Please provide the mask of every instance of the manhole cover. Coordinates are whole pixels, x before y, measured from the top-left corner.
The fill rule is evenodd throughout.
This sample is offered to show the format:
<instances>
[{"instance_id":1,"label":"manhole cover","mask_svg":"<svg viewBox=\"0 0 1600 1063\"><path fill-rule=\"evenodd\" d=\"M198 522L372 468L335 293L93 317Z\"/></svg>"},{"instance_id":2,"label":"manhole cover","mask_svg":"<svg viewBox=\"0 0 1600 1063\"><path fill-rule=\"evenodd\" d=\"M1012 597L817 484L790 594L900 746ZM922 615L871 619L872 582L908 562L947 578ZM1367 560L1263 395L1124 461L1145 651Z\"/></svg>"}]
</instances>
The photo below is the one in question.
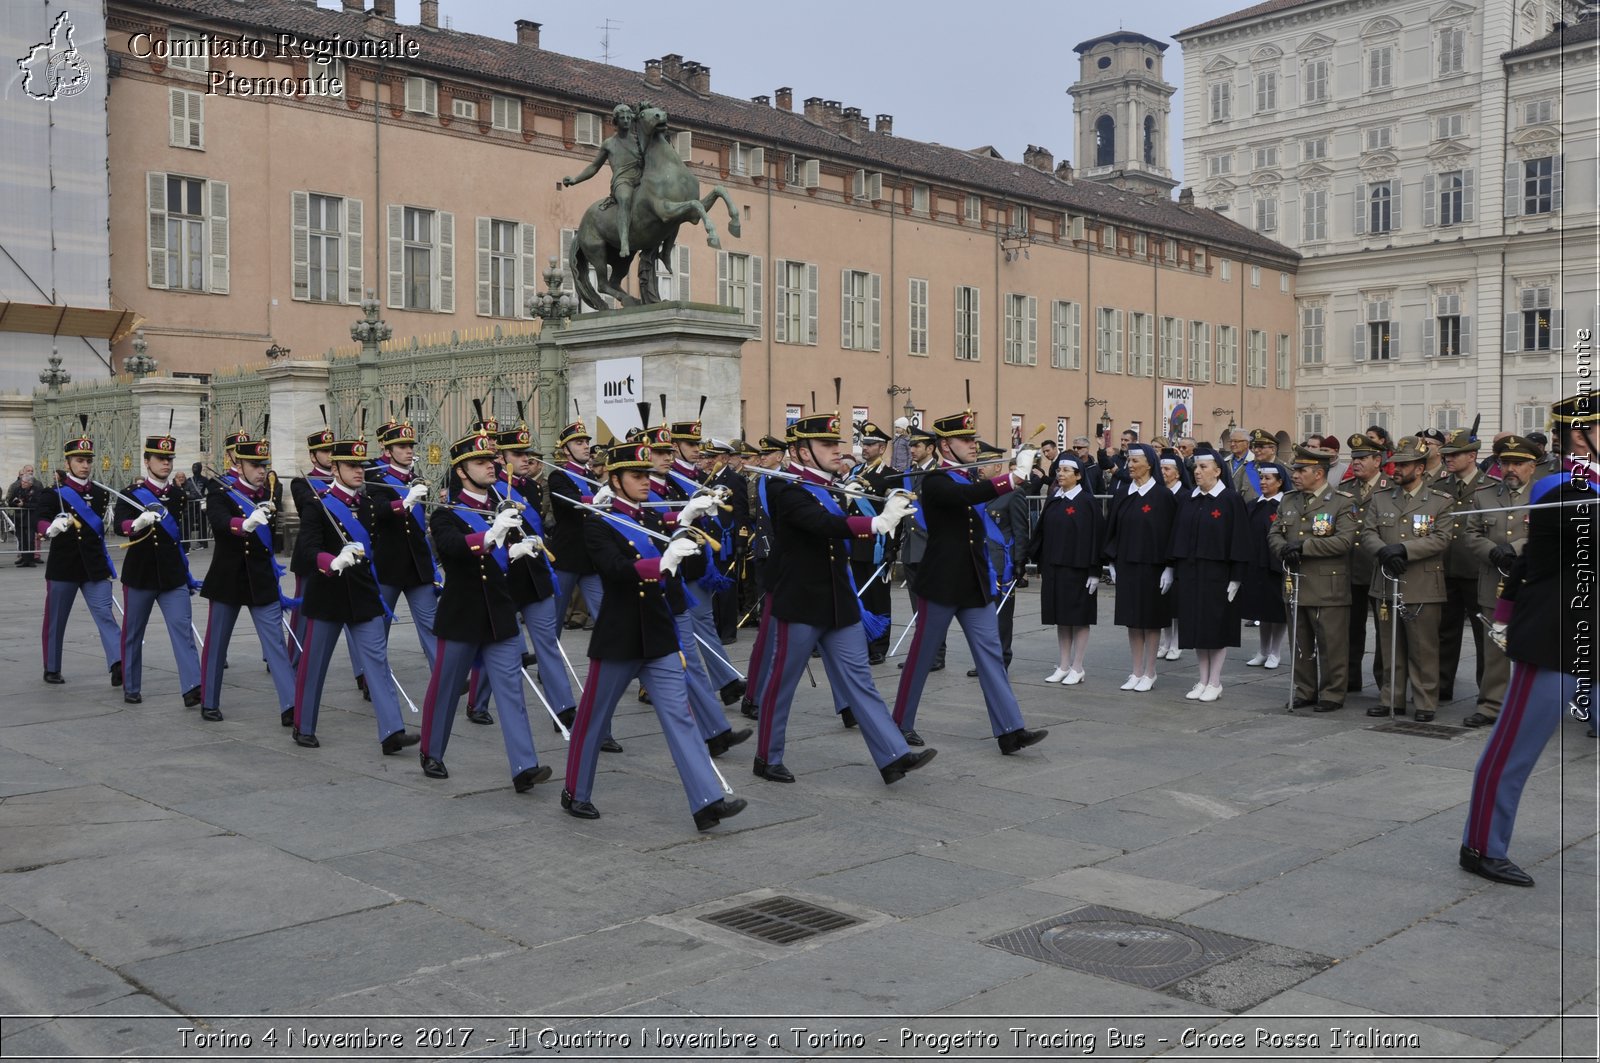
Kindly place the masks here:
<instances>
[{"instance_id":1,"label":"manhole cover","mask_svg":"<svg viewBox=\"0 0 1600 1063\"><path fill-rule=\"evenodd\" d=\"M784 896L776 896L700 917L704 921L768 943L788 945L857 924L860 920L850 915Z\"/></svg>"},{"instance_id":2,"label":"manhole cover","mask_svg":"<svg viewBox=\"0 0 1600 1063\"><path fill-rule=\"evenodd\" d=\"M1444 724L1430 723L1421 723L1409 720L1397 720L1369 727L1372 731L1444 739L1449 739L1467 733L1466 728Z\"/></svg>"},{"instance_id":3,"label":"manhole cover","mask_svg":"<svg viewBox=\"0 0 1600 1063\"><path fill-rule=\"evenodd\" d=\"M1201 928L1102 906L1088 906L992 937L984 943L1026 957L1152 989L1166 986L1213 964L1256 948L1257 942Z\"/></svg>"}]
</instances>

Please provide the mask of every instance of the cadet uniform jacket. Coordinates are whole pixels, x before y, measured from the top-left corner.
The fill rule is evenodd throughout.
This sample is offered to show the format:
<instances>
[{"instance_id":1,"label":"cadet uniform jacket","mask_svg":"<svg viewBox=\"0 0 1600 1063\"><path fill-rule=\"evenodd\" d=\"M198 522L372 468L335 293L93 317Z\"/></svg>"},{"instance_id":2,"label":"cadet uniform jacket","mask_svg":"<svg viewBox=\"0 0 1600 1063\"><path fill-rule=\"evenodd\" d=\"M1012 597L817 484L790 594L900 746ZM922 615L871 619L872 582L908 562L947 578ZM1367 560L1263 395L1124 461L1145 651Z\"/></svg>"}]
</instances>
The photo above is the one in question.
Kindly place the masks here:
<instances>
[{"instance_id":1,"label":"cadet uniform jacket","mask_svg":"<svg viewBox=\"0 0 1600 1063\"><path fill-rule=\"evenodd\" d=\"M437 604L434 629L438 637L452 641L480 644L499 642L520 635L517 610L508 576L484 541L484 532L475 532L462 515L450 508L434 508L429 524L444 573L444 586ZM484 523L493 524L496 514L492 504L478 505L462 491L456 504L479 510ZM507 547L518 540L520 533L513 531L506 538Z\"/></svg>"},{"instance_id":2,"label":"cadet uniform jacket","mask_svg":"<svg viewBox=\"0 0 1600 1063\"><path fill-rule=\"evenodd\" d=\"M391 474L408 485L415 475L381 464L368 471L365 495L371 498L374 509L386 507L396 519L380 519L370 528L378 577L383 585L406 589L434 583L433 558L424 528L402 504L404 490L395 488L383 478Z\"/></svg>"},{"instance_id":3,"label":"cadet uniform jacket","mask_svg":"<svg viewBox=\"0 0 1600 1063\"><path fill-rule=\"evenodd\" d=\"M321 504L313 500L310 509L303 511L291 567L305 576L302 591L302 613L310 619L344 624L365 622L385 613L369 558L360 560L337 574L329 567L348 539L356 538ZM372 499L369 487L353 500L340 488L331 489L328 496L344 504L371 535L374 523L383 519L388 510L387 502Z\"/></svg>"},{"instance_id":4,"label":"cadet uniform jacket","mask_svg":"<svg viewBox=\"0 0 1600 1063\"><path fill-rule=\"evenodd\" d=\"M551 566L543 550L509 563L508 575L514 600L519 606L542 601L554 595L554 581ZM526 478L512 477L509 482L528 504L532 520L538 521L535 499L538 497L538 484ZM515 537L508 537L508 545L521 537L519 532Z\"/></svg>"},{"instance_id":5,"label":"cadet uniform jacket","mask_svg":"<svg viewBox=\"0 0 1600 1063\"><path fill-rule=\"evenodd\" d=\"M163 592L186 586L190 578L183 545L168 534L160 521L140 531L129 544L121 566L121 580L125 586L137 589ZM171 482L160 490L147 481L141 480L130 485L123 493L132 498L135 489L142 487L153 495L175 520L181 519L186 500L181 489ZM115 503L113 526L122 535L129 536L132 522L142 512L128 502L118 499Z\"/></svg>"},{"instance_id":6,"label":"cadet uniform jacket","mask_svg":"<svg viewBox=\"0 0 1600 1063\"><path fill-rule=\"evenodd\" d=\"M871 517L832 514L812 493L796 482L776 480L766 485L775 533L782 545L772 595L772 615L783 621L829 629L842 628L861 621L861 616L848 568L852 542L871 539Z\"/></svg>"},{"instance_id":7,"label":"cadet uniform jacket","mask_svg":"<svg viewBox=\"0 0 1600 1063\"><path fill-rule=\"evenodd\" d=\"M660 557L645 557L610 519L597 514L588 514L583 525L584 544L603 585L602 605L595 624L588 652L592 660L652 660L681 652L665 582L676 578L660 571ZM613 503L616 517L635 522L639 515L624 503Z\"/></svg>"},{"instance_id":8,"label":"cadet uniform jacket","mask_svg":"<svg viewBox=\"0 0 1600 1063\"><path fill-rule=\"evenodd\" d=\"M78 519L72 525L50 542L45 577L49 581L84 583L110 579L112 575L102 537L96 535ZM70 479L54 489L42 489L37 492L34 505L34 516L38 524L48 524L63 512L75 517L75 513L57 492L76 491L92 512L103 517L108 510L111 496L105 489L92 484L79 488Z\"/></svg>"},{"instance_id":9,"label":"cadet uniform jacket","mask_svg":"<svg viewBox=\"0 0 1600 1063\"><path fill-rule=\"evenodd\" d=\"M1577 637L1580 632L1594 633L1600 623L1593 580L1593 565L1580 559L1592 552L1596 534L1596 492L1593 485L1567 479L1566 473L1558 473L1530 498L1534 503L1588 503L1531 510L1528 514L1529 535L1507 581L1504 597L1513 604L1508 623L1506 655L1513 661L1579 676L1593 676L1595 666L1592 638Z\"/></svg>"},{"instance_id":10,"label":"cadet uniform jacket","mask_svg":"<svg viewBox=\"0 0 1600 1063\"><path fill-rule=\"evenodd\" d=\"M205 507L214 538L213 558L200 594L207 599L234 606L264 606L279 602L280 591L273 557L256 533L243 531L241 524L250 511L239 506L226 486L220 480L212 480ZM267 490L251 491L241 480L233 490L253 504L268 499Z\"/></svg>"},{"instance_id":11,"label":"cadet uniform jacket","mask_svg":"<svg viewBox=\"0 0 1600 1063\"><path fill-rule=\"evenodd\" d=\"M1398 484L1387 491L1374 493L1364 510L1359 546L1374 563L1374 574L1369 589L1370 597L1387 598L1390 586L1375 561L1382 546L1398 543L1406 546L1407 568L1402 577L1402 596L1407 604L1443 603L1447 597L1445 581L1445 555L1454 536L1453 498L1445 493L1422 484L1414 497Z\"/></svg>"},{"instance_id":12,"label":"cadet uniform jacket","mask_svg":"<svg viewBox=\"0 0 1600 1063\"><path fill-rule=\"evenodd\" d=\"M963 484L946 471L938 469L921 478L918 492L928 530L927 543L911 589L920 597L957 609L979 607L992 601L995 589L991 580L986 528L975 508L1013 489L1009 476Z\"/></svg>"},{"instance_id":13,"label":"cadet uniform jacket","mask_svg":"<svg viewBox=\"0 0 1600 1063\"><path fill-rule=\"evenodd\" d=\"M547 486L550 494L552 522L547 535L551 551L555 557L555 567L560 571L581 576L595 573L595 568L588 556L586 545L586 519L589 512L573 503L590 501L594 487L576 478L567 467L561 469L551 471L547 479Z\"/></svg>"},{"instance_id":14,"label":"cadet uniform jacket","mask_svg":"<svg viewBox=\"0 0 1600 1063\"><path fill-rule=\"evenodd\" d=\"M1286 546L1299 545L1302 550L1298 584L1298 604L1307 608L1351 605L1351 563L1359 526L1355 499L1326 483L1318 493L1295 491L1285 495L1279 507L1277 517L1268 534L1268 547L1274 557L1280 559Z\"/></svg>"},{"instance_id":15,"label":"cadet uniform jacket","mask_svg":"<svg viewBox=\"0 0 1600 1063\"><path fill-rule=\"evenodd\" d=\"M317 499L320 492L326 491L331 483L331 473L320 472L294 478L290 481L289 488L296 512L300 516L302 529L315 513L320 513L321 506ZM297 538L296 546L291 555L289 570L298 576L304 577L315 571L314 558L309 565L303 564Z\"/></svg>"}]
</instances>

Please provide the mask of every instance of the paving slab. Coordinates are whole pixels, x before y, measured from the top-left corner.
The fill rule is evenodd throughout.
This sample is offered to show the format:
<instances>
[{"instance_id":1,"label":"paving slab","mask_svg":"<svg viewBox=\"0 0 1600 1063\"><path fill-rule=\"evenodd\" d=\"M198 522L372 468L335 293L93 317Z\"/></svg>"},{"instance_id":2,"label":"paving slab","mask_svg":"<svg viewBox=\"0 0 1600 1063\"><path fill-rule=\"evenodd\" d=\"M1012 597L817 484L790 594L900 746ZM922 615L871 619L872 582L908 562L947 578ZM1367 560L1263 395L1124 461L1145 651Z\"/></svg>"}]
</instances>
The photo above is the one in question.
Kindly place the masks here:
<instances>
[{"instance_id":1,"label":"paving slab","mask_svg":"<svg viewBox=\"0 0 1600 1063\"><path fill-rule=\"evenodd\" d=\"M1034 880L1051 877L1067 869L1101 862L1120 855L1121 850L1079 843L1064 844L1060 838L1033 832L1024 826L1001 829L948 842L924 846L918 850L921 855L976 868L999 869Z\"/></svg>"},{"instance_id":2,"label":"paving slab","mask_svg":"<svg viewBox=\"0 0 1600 1063\"><path fill-rule=\"evenodd\" d=\"M156 849L187 839L219 833L216 827L100 786L94 785L15 796L0 802L0 872L132 850Z\"/></svg>"},{"instance_id":3,"label":"paving slab","mask_svg":"<svg viewBox=\"0 0 1600 1063\"><path fill-rule=\"evenodd\" d=\"M0 799L20 795L72 788L82 786L87 780L69 771L32 756L12 750L0 748Z\"/></svg>"},{"instance_id":4,"label":"paving slab","mask_svg":"<svg viewBox=\"0 0 1600 1063\"><path fill-rule=\"evenodd\" d=\"M1280 875L1328 855L1324 850L1288 844L1263 846L1260 839L1237 833L1222 833L1206 830L1158 842L1137 852L1098 863L1100 869L1174 881L1222 892L1231 892Z\"/></svg>"},{"instance_id":5,"label":"paving slab","mask_svg":"<svg viewBox=\"0 0 1600 1063\"><path fill-rule=\"evenodd\" d=\"M1243 815L1246 810L1219 798L1157 787L1051 817L1031 824L1030 829L1036 832L1129 851L1140 849L1175 836L1206 828L1214 823Z\"/></svg>"},{"instance_id":6,"label":"paving slab","mask_svg":"<svg viewBox=\"0 0 1600 1063\"><path fill-rule=\"evenodd\" d=\"M1050 879L1030 883L1028 888L1082 900L1089 903L1103 904L1159 918L1172 918L1211 902L1223 895L1217 891L1096 867L1082 867L1065 872Z\"/></svg>"},{"instance_id":7,"label":"paving slab","mask_svg":"<svg viewBox=\"0 0 1600 1063\"><path fill-rule=\"evenodd\" d=\"M69 1014L125 997L137 990L125 978L71 946L50 931L30 921L20 920L0 924L0 1015L6 1015L7 1051L10 1055L12 1033L43 1021L11 1016Z\"/></svg>"},{"instance_id":8,"label":"paving slab","mask_svg":"<svg viewBox=\"0 0 1600 1063\"><path fill-rule=\"evenodd\" d=\"M12 1019L6 1019L5 1059L51 1058L100 1059L117 1052L116 1058L134 1059L168 1057L182 1050L180 1030L195 1024L162 1002L144 993L130 993L68 1014L14 1029Z\"/></svg>"},{"instance_id":9,"label":"paving slab","mask_svg":"<svg viewBox=\"0 0 1600 1063\"><path fill-rule=\"evenodd\" d=\"M813 878L805 884L810 892L835 896L901 916L922 914L1021 884L1025 881L1022 876L934 860L921 855L904 855Z\"/></svg>"}]
</instances>

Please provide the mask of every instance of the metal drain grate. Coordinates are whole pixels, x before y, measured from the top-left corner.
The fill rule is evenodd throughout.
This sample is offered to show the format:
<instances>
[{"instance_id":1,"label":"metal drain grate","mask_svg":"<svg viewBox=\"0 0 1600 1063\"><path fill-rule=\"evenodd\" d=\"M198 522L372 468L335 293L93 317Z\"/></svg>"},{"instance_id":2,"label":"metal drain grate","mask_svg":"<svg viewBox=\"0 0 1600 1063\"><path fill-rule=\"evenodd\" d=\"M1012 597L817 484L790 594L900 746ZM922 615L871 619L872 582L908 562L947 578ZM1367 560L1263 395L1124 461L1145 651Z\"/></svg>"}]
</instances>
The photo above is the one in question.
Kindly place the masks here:
<instances>
[{"instance_id":1,"label":"metal drain grate","mask_svg":"<svg viewBox=\"0 0 1600 1063\"><path fill-rule=\"evenodd\" d=\"M700 917L702 921L737 932L761 941L781 945L789 945L856 924L862 921L843 913L784 896L777 896Z\"/></svg>"},{"instance_id":2,"label":"metal drain grate","mask_svg":"<svg viewBox=\"0 0 1600 1063\"><path fill-rule=\"evenodd\" d=\"M1152 989L1161 988L1220 961L1258 947L1258 942L1188 925L1103 906L1088 906L993 937L984 943L1018 955Z\"/></svg>"},{"instance_id":3,"label":"metal drain grate","mask_svg":"<svg viewBox=\"0 0 1600 1063\"><path fill-rule=\"evenodd\" d=\"M1442 739L1449 739L1467 733L1468 729L1452 725L1433 723L1421 723L1410 720L1397 720L1369 727L1372 731Z\"/></svg>"}]
</instances>

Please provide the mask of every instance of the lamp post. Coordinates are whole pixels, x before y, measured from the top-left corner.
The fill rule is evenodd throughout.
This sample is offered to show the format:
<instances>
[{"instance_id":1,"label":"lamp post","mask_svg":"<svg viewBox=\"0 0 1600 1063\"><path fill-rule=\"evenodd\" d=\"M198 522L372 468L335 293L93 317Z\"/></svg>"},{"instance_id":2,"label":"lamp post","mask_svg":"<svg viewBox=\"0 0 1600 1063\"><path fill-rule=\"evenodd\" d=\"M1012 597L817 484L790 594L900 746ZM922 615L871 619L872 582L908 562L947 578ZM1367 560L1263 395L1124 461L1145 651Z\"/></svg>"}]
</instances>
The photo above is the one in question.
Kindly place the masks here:
<instances>
[{"instance_id":1,"label":"lamp post","mask_svg":"<svg viewBox=\"0 0 1600 1063\"><path fill-rule=\"evenodd\" d=\"M912 388L908 386L902 386L891 384L886 390L891 399L897 396L904 395L903 411L908 423L915 423L916 408L910 397Z\"/></svg>"},{"instance_id":2,"label":"lamp post","mask_svg":"<svg viewBox=\"0 0 1600 1063\"><path fill-rule=\"evenodd\" d=\"M1110 425L1109 410L1108 408L1101 414L1096 426L1096 435L1103 439ZM1108 400L1095 398L1091 396L1086 398L1085 403L1087 412L1086 419L1091 418L1095 407L1108 407Z\"/></svg>"},{"instance_id":3,"label":"lamp post","mask_svg":"<svg viewBox=\"0 0 1600 1063\"><path fill-rule=\"evenodd\" d=\"M556 256L551 256L543 277L546 287L528 299L529 313L541 320L538 344L538 382L539 402L538 433L541 449L553 454L559 426L566 416L567 398L565 353L557 338L580 309L574 294L566 289L570 278Z\"/></svg>"},{"instance_id":4,"label":"lamp post","mask_svg":"<svg viewBox=\"0 0 1600 1063\"><path fill-rule=\"evenodd\" d=\"M265 354L269 361L276 362L283 359L287 359L292 353L291 349L280 346L275 342L266 350Z\"/></svg>"},{"instance_id":5,"label":"lamp post","mask_svg":"<svg viewBox=\"0 0 1600 1063\"><path fill-rule=\"evenodd\" d=\"M382 405L378 387L378 366L379 344L392 338L392 327L378 316L382 305L376 298L374 290L368 289L360 305L364 317L350 325L351 338L362 345L358 358L362 397L362 406L367 414L360 423L364 425L368 419L375 426L381 422ZM280 348L286 356L289 350Z\"/></svg>"},{"instance_id":6,"label":"lamp post","mask_svg":"<svg viewBox=\"0 0 1600 1063\"><path fill-rule=\"evenodd\" d=\"M39 380L46 385L47 425L51 438L46 441L46 449L39 459L41 473L48 471L49 455L55 452L60 440L55 436L58 431L60 394L61 386L71 382L71 373L62 367L62 359L56 346L52 344L52 352L47 361L47 368L39 372Z\"/></svg>"},{"instance_id":7,"label":"lamp post","mask_svg":"<svg viewBox=\"0 0 1600 1063\"><path fill-rule=\"evenodd\" d=\"M122 364L124 371L131 375L137 380L155 372L159 365L158 360L148 354L148 344L142 330L136 330L132 343L134 353L125 357Z\"/></svg>"}]
</instances>

